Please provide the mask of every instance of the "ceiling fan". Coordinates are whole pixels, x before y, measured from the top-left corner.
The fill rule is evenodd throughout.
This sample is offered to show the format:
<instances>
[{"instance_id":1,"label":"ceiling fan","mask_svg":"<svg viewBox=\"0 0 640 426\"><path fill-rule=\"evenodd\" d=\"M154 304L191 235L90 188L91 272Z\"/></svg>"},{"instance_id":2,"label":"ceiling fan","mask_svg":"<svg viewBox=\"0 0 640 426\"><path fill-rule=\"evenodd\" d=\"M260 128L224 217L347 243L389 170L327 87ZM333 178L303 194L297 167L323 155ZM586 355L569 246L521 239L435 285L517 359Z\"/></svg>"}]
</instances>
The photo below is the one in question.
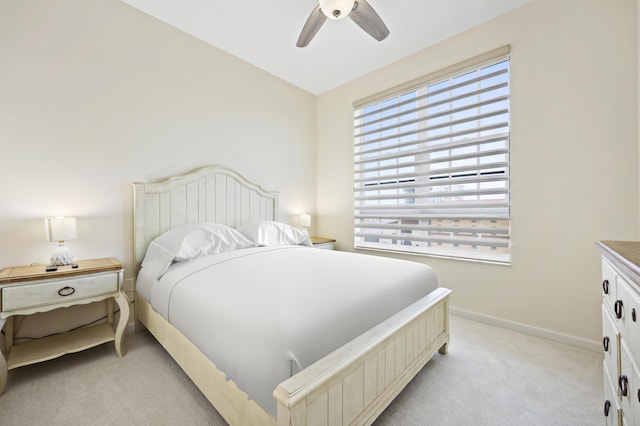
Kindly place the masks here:
<instances>
[{"instance_id":1,"label":"ceiling fan","mask_svg":"<svg viewBox=\"0 0 640 426\"><path fill-rule=\"evenodd\" d=\"M366 32L378 41L385 39L389 35L389 30L374 9L364 0L319 0L319 5L315 7L306 22L303 28L296 44L299 48L307 46L323 24L327 18L337 20L348 16L359 26Z\"/></svg>"}]
</instances>

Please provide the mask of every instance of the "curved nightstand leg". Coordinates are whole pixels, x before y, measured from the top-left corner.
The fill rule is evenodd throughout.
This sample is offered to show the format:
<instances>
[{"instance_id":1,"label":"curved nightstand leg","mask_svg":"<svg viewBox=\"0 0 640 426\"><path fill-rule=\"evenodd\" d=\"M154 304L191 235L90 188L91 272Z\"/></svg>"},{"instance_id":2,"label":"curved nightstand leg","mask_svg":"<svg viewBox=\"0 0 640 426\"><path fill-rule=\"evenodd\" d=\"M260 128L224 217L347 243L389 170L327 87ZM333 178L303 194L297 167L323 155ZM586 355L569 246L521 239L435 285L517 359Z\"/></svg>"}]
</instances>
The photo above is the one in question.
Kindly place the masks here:
<instances>
[{"instance_id":1,"label":"curved nightstand leg","mask_svg":"<svg viewBox=\"0 0 640 426\"><path fill-rule=\"evenodd\" d=\"M0 394L1 396L4 392L6 386L7 378L7 366L6 361L1 351L0 354Z\"/></svg>"},{"instance_id":2,"label":"curved nightstand leg","mask_svg":"<svg viewBox=\"0 0 640 426\"><path fill-rule=\"evenodd\" d=\"M129 300L125 293L120 293L115 299L115 300L119 307L120 311L120 317L116 328L115 335L115 347L116 351L119 356L124 356L125 353L123 348L124 334L127 324L129 320L130 312Z\"/></svg>"},{"instance_id":3,"label":"curved nightstand leg","mask_svg":"<svg viewBox=\"0 0 640 426\"><path fill-rule=\"evenodd\" d=\"M4 355L0 350L0 395L2 395L5 389L7 380L7 367L6 360ZM0 319L0 331L2 330L7 320L5 319Z\"/></svg>"}]
</instances>

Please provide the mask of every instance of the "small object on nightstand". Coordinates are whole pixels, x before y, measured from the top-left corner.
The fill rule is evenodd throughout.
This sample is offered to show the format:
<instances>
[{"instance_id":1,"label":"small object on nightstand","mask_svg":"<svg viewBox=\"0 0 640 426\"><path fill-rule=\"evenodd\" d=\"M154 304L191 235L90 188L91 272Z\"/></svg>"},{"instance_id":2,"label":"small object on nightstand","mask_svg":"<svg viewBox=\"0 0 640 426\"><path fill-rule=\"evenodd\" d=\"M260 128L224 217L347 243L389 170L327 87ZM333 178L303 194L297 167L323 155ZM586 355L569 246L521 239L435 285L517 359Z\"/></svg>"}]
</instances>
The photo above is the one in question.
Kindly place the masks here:
<instances>
[{"instance_id":1,"label":"small object on nightstand","mask_svg":"<svg viewBox=\"0 0 640 426\"><path fill-rule=\"evenodd\" d=\"M77 269L78 268L78 264L76 263L72 263L71 266L73 269Z\"/></svg>"},{"instance_id":2,"label":"small object on nightstand","mask_svg":"<svg viewBox=\"0 0 640 426\"><path fill-rule=\"evenodd\" d=\"M58 271L56 270L58 269L56 265L47 265L45 269L46 272Z\"/></svg>"},{"instance_id":3,"label":"small object on nightstand","mask_svg":"<svg viewBox=\"0 0 640 426\"><path fill-rule=\"evenodd\" d=\"M333 250L334 248L334 243L337 241L334 239L318 237L311 237L311 241L313 245L314 248Z\"/></svg>"}]
</instances>

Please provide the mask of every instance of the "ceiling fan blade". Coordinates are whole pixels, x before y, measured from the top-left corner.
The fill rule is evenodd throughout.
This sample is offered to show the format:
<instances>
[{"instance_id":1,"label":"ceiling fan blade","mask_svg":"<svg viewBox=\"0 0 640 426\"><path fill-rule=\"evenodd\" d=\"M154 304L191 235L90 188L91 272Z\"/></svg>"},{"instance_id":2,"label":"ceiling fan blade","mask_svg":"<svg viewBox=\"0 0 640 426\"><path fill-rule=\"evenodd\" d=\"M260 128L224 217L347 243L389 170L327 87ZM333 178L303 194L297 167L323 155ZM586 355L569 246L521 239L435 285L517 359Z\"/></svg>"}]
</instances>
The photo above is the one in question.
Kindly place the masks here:
<instances>
[{"instance_id":1,"label":"ceiling fan blade","mask_svg":"<svg viewBox=\"0 0 640 426\"><path fill-rule=\"evenodd\" d=\"M301 32L296 45L298 47L306 47L327 19L325 15L321 10L319 5L314 8L314 9L307 20Z\"/></svg>"},{"instance_id":2,"label":"ceiling fan blade","mask_svg":"<svg viewBox=\"0 0 640 426\"><path fill-rule=\"evenodd\" d=\"M353 8L349 15L352 20L366 32L378 41L385 39L390 34L388 29L380 17L373 8L364 0L356 0Z\"/></svg>"}]
</instances>

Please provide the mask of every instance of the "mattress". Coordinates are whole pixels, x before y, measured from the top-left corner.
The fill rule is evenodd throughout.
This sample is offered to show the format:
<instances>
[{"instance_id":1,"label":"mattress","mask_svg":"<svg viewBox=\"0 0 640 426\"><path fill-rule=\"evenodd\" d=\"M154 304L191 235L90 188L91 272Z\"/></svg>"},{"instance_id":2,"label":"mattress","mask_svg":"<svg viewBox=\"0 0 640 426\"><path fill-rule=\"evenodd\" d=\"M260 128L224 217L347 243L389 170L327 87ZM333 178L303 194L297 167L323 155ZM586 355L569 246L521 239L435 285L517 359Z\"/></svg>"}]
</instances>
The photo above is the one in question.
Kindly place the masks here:
<instances>
[{"instance_id":1,"label":"mattress","mask_svg":"<svg viewBox=\"0 0 640 426\"><path fill-rule=\"evenodd\" d=\"M141 269L137 283L137 292L149 302L157 312L173 325L207 356L234 382L269 413L276 415L276 401L271 395L277 385L429 293L438 286L436 273L429 266L415 262L344 252L322 250L301 246L275 246L247 248L173 264L159 280L152 279Z\"/></svg>"}]
</instances>

